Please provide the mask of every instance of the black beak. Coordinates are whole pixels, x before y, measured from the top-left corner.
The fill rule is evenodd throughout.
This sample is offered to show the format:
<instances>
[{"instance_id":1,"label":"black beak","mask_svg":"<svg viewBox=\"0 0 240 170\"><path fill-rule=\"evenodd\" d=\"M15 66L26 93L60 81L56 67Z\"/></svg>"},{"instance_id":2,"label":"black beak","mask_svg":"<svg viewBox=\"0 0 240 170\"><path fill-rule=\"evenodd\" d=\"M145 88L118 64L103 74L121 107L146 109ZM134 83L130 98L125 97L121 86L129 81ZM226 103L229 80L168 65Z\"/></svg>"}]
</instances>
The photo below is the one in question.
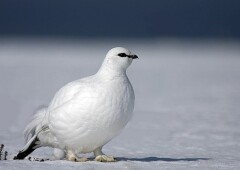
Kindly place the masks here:
<instances>
[{"instance_id":1,"label":"black beak","mask_svg":"<svg viewBox=\"0 0 240 170\"><path fill-rule=\"evenodd\" d=\"M134 59L138 59L138 56L136 55L128 55L128 57Z\"/></svg>"}]
</instances>

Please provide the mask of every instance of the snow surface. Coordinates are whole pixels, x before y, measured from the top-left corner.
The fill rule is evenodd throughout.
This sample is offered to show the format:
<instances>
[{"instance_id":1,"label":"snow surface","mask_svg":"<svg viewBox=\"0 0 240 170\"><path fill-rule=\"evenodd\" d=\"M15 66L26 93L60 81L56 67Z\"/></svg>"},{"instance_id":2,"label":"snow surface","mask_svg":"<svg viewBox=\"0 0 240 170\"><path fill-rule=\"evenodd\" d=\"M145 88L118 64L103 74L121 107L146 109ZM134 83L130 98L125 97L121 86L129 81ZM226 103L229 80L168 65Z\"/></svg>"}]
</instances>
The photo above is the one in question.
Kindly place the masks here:
<instances>
[{"instance_id":1,"label":"snow surface","mask_svg":"<svg viewBox=\"0 0 240 170\"><path fill-rule=\"evenodd\" d=\"M157 41L103 40L91 41L37 39L7 39L1 38L0 44L0 143L6 144L5 149L9 151L8 161L0 161L0 169L8 170L21 169L65 169L69 170L76 169L182 169L240 169L240 74L240 42L193 41L181 41L165 40ZM134 61L128 71L129 77L134 87L136 96L135 114L132 120L120 135L104 147L105 153L117 157L119 161L115 163L100 163L93 161L82 163L69 162L65 160L57 161L34 162L26 160L19 161L11 159L23 147L24 143L22 132L36 109L42 105L47 105L57 90L66 83L79 78L93 74L98 70L107 51L114 46L123 46L128 48L138 55L140 59ZM50 157L52 149L41 148L31 154L35 157ZM93 158L93 154L87 154L88 157Z\"/></svg>"}]
</instances>

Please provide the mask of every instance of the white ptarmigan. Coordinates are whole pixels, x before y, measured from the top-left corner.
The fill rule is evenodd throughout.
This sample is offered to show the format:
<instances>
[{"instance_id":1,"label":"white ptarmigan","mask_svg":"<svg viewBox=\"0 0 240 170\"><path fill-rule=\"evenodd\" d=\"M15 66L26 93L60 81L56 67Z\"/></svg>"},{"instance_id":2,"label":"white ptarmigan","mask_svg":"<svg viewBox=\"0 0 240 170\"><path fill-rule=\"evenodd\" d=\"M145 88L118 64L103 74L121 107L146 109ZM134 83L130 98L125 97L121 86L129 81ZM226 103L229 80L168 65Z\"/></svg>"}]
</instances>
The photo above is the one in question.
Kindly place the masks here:
<instances>
[{"instance_id":1,"label":"white ptarmigan","mask_svg":"<svg viewBox=\"0 0 240 170\"><path fill-rule=\"evenodd\" d=\"M36 113L32 121L28 125L25 130L26 145L18 154L14 159L23 159L37 148L44 146L54 147L55 159L63 159L66 154L66 159L72 161L86 161L87 158L77 156L77 153L85 153L94 152L95 158L96 161L107 162L115 161L114 157L105 155L102 151L102 147L118 134L119 134L131 118L134 107L134 103L135 97L133 88L126 74L126 70L132 62L132 60L138 58L137 55L133 54L128 50L122 47L117 47L110 50L107 54L98 72L94 75L68 83L57 92L48 107L42 109Z\"/></svg>"}]
</instances>

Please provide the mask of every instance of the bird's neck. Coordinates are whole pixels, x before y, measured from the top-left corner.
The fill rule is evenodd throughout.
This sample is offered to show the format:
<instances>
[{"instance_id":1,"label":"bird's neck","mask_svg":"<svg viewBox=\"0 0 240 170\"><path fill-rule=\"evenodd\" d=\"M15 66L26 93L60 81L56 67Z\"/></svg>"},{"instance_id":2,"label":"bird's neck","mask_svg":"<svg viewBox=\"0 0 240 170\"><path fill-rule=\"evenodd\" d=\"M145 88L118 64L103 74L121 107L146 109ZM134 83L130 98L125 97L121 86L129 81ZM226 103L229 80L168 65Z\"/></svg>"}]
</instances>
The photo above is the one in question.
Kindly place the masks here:
<instances>
[{"instance_id":1,"label":"bird's neck","mask_svg":"<svg viewBox=\"0 0 240 170\"><path fill-rule=\"evenodd\" d=\"M100 76L104 76L102 77L113 79L111 78L120 77L124 77L128 76L126 74L126 69L123 69L119 67L112 67L106 64L102 64L102 65L97 73Z\"/></svg>"}]
</instances>

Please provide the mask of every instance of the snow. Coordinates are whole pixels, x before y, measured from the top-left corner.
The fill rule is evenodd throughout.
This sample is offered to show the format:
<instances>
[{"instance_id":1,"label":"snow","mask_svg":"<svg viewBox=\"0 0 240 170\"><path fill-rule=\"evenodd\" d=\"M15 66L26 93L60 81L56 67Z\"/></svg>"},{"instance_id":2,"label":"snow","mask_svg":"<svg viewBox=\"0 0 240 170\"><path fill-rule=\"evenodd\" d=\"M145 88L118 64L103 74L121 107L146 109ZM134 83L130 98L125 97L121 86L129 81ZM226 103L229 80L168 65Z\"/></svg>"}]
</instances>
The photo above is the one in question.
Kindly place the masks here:
<instances>
[{"instance_id":1,"label":"snow","mask_svg":"<svg viewBox=\"0 0 240 170\"><path fill-rule=\"evenodd\" d=\"M12 170L17 169L90 169L199 169L240 169L240 115L239 111L240 95L240 53L239 42L155 40L156 41L105 40L87 41L52 39L7 39L1 38L0 43L0 142L5 144L5 149L9 151L8 161L0 161L0 169ZM113 163L100 163L93 161L82 163L69 162L68 160L37 162L25 160L21 161L12 160L13 156L23 147L24 143L22 132L35 110L42 105L47 105L57 90L66 83L79 78L93 74L97 71L107 51L111 48L118 45L127 47L139 56L140 60L135 60L127 72L135 90L136 101L134 117L120 135L105 146L104 150L106 154L113 155L120 161ZM52 149L41 148L31 154L35 157L50 157ZM93 159L92 153L86 155Z\"/></svg>"}]
</instances>

